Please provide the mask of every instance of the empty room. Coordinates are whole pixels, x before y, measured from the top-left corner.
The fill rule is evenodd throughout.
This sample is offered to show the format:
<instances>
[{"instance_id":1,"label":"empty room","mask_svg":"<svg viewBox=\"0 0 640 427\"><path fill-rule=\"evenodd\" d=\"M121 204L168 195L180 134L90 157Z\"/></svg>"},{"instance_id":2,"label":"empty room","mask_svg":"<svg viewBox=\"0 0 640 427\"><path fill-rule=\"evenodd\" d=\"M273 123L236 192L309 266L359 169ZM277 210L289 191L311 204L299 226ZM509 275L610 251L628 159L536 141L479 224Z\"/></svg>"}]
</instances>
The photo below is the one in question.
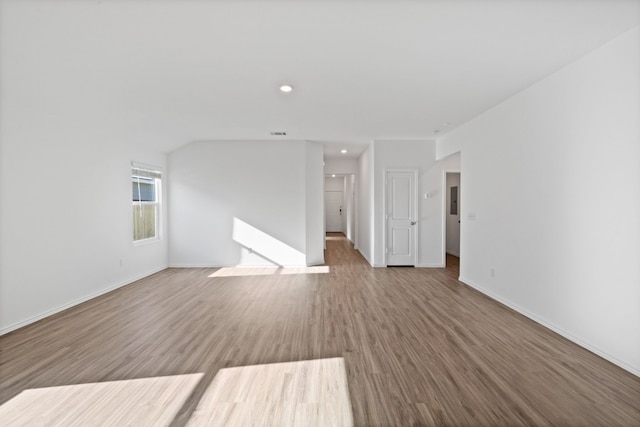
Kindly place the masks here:
<instances>
[{"instance_id":1,"label":"empty room","mask_svg":"<svg viewBox=\"0 0 640 427\"><path fill-rule=\"evenodd\" d=\"M640 419L640 0L373 0L181 0L0 0L0 426L639 426Z\"/></svg>"}]
</instances>

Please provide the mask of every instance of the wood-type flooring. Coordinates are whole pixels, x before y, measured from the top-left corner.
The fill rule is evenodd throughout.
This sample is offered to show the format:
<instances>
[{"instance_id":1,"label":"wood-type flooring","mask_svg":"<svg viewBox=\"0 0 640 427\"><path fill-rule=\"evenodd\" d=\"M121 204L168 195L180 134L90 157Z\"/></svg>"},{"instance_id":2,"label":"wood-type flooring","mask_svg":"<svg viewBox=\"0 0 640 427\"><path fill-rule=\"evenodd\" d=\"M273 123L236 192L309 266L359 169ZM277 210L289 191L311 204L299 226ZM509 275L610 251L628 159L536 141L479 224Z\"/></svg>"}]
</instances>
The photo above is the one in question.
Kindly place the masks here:
<instances>
[{"instance_id":1,"label":"wood-type flooring","mask_svg":"<svg viewBox=\"0 0 640 427\"><path fill-rule=\"evenodd\" d=\"M327 242L326 269L236 269L230 274L215 274L219 269L169 269L0 337L0 405L28 390L86 384L152 379L161 382L173 378L191 387L169 418L169 425L186 426L202 404L217 373L228 368L335 358L343 360L354 426L640 426L640 379L457 281L456 259L449 256L447 269L371 268L342 236L334 233ZM255 420L257 424L269 424L269 420Z\"/></svg>"}]
</instances>

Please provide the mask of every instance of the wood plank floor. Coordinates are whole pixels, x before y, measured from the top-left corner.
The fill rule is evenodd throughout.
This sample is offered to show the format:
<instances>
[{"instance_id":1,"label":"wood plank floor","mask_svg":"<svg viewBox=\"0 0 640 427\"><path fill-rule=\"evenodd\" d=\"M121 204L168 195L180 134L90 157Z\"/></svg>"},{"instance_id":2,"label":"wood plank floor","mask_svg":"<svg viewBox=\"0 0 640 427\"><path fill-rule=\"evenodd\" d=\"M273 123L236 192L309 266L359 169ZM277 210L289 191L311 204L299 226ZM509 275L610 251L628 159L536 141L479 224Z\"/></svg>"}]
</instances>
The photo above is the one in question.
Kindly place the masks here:
<instances>
[{"instance_id":1,"label":"wood plank floor","mask_svg":"<svg viewBox=\"0 0 640 427\"><path fill-rule=\"evenodd\" d=\"M285 426L324 426L347 427L353 426L352 414L343 357L308 361L290 362L220 369L189 421L188 427L213 426L227 427L232 426L267 425L276 427Z\"/></svg>"},{"instance_id":2,"label":"wood plank floor","mask_svg":"<svg viewBox=\"0 0 640 427\"><path fill-rule=\"evenodd\" d=\"M329 271L248 270L216 275L217 269L169 269L1 337L0 338L0 405L29 389L195 374L203 374L173 418L172 425L187 426L219 370L236 367L343 357L354 425L361 426L516 426L520 425L599 426L640 426L640 379L456 281L457 269L371 268L344 238L334 234L327 244L326 261Z\"/></svg>"}]
</instances>

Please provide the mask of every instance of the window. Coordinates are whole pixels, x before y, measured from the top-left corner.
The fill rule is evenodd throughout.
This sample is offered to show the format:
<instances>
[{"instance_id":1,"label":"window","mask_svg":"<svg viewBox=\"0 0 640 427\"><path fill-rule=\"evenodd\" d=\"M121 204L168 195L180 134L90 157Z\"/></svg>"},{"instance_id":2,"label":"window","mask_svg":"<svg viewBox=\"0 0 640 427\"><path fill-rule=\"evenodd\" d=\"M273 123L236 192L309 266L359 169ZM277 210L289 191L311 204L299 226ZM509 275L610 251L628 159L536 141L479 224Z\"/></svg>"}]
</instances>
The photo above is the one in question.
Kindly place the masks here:
<instances>
[{"instance_id":1,"label":"window","mask_svg":"<svg viewBox=\"0 0 640 427\"><path fill-rule=\"evenodd\" d=\"M132 162L132 190L133 212L133 242L159 238L160 219L161 172L158 167L140 165Z\"/></svg>"}]
</instances>

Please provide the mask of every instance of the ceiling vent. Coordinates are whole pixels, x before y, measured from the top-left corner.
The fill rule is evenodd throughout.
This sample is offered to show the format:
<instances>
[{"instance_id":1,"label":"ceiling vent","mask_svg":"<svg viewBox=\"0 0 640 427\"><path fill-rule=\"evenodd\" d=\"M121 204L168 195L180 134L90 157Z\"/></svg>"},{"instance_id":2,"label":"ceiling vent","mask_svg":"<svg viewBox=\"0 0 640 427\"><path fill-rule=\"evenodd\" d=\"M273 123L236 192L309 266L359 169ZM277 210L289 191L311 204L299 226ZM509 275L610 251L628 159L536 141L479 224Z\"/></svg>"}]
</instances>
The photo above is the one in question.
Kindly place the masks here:
<instances>
[{"instance_id":1,"label":"ceiling vent","mask_svg":"<svg viewBox=\"0 0 640 427\"><path fill-rule=\"evenodd\" d=\"M274 131L269 133L273 136L286 136L287 134L286 132L282 131Z\"/></svg>"}]
</instances>

